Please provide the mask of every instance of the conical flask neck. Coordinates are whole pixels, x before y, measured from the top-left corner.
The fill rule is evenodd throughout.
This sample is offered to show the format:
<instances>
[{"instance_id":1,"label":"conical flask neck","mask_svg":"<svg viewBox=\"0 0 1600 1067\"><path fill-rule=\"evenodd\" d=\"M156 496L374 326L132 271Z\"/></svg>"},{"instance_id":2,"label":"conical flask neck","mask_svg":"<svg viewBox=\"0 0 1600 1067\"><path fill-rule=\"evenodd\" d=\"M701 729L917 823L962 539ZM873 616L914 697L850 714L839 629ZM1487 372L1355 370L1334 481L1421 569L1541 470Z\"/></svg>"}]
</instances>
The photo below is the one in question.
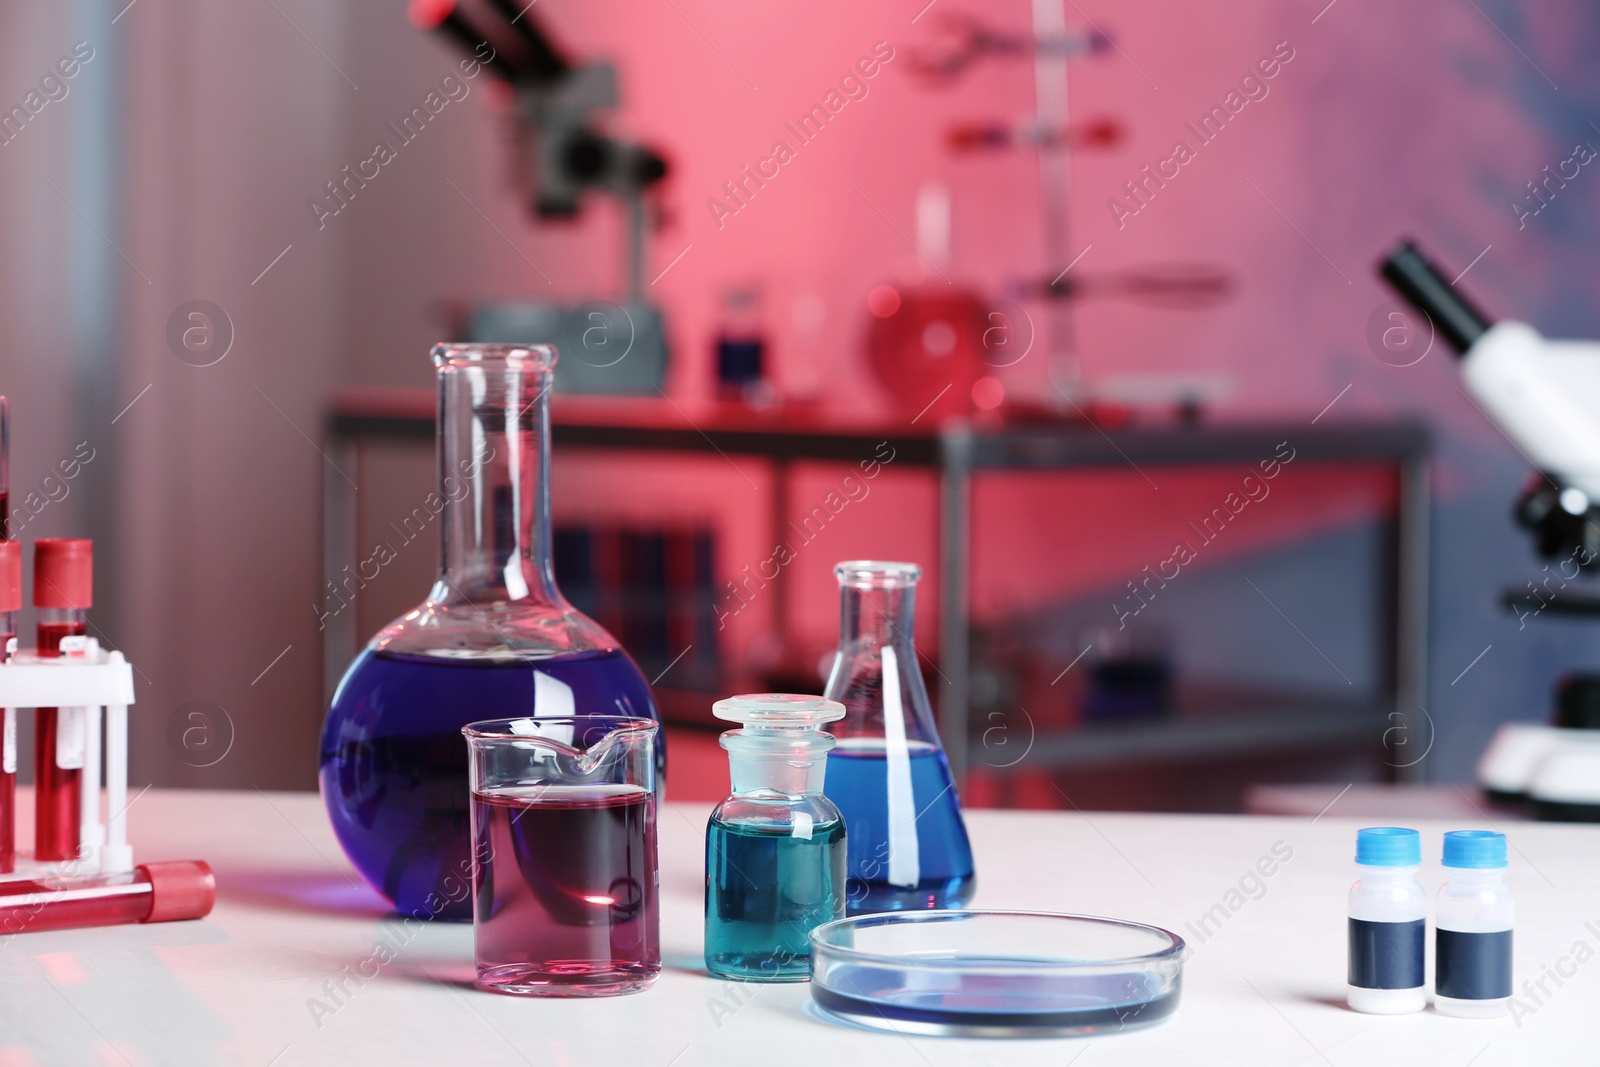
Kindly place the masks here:
<instances>
[{"instance_id":1,"label":"conical flask neck","mask_svg":"<svg viewBox=\"0 0 1600 1067\"><path fill-rule=\"evenodd\" d=\"M913 640L914 584L846 583L841 584L841 639L825 695L844 704L849 715L832 730L841 739L879 738L903 753L908 745L939 743Z\"/></svg>"},{"instance_id":2,"label":"conical flask neck","mask_svg":"<svg viewBox=\"0 0 1600 1067\"><path fill-rule=\"evenodd\" d=\"M841 646L858 652L891 644L904 654L913 654L914 586L887 588L865 588L846 585L841 588Z\"/></svg>"},{"instance_id":3,"label":"conical flask neck","mask_svg":"<svg viewBox=\"0 0 1600 1067\"><path fill-rule=\"evenodd\" d=\"M559 605L563 603L555 583L550 546L549 439L550 363L537 358L484 357L479 346L463 346L477 357L457 360L435 358L438 371L438 454L440 489L428 506L441 508L441 566L431 600L445 605L468 603L482 608L505 603Z\"/></svg>"}]
</instances>

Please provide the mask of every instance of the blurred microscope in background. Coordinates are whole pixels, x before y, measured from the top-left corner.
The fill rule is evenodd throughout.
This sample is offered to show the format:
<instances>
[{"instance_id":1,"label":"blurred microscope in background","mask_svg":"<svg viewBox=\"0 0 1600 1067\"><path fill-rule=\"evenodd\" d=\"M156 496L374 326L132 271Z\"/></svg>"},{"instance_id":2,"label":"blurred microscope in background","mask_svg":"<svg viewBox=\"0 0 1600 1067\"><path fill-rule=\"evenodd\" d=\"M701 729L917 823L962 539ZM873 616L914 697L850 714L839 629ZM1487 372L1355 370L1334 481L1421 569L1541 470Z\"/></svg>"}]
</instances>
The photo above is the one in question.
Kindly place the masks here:
<instances>
[{"instance_id":1,"label":"blurred microscope in background","mask_svg":"<svg viewBox=\"0 0 1600 1067\"><path fill-rule=\"evenodd\" d=\"M1539 555L1551 562L1540 585L1505 592L1501 602L1524 623L1543 614L1600 617L1600 595L1582 592L1579 576L1600 571L1600 420L1600 342L1548 340L1527 324L1506 319L1495 323L1475 307L1411 243L1402 243L1381 263L1382 277L1426 318L1433 336L1442 337L1460 356L1463 378L1470 396L1535 467L1515 510L1519 523L1532 532ZM1574 672L1557 681L1554 723L1512 722L1503 725L1479 761L1478 777L1488 796L1498 802L1530 805L1536 817L1546 820L1600 822L1600 675Z\"/></svg>"},{"instance_id":2,"label":"blurred microscope in background","mask_svg":"<svg viewBox=\"0 0 1600 1067\"><path fill-rule=\"evenodd\" d=\"M618 301L596 299L572 305L533 301L482 302L462 309L456 335L467 342L554 343L562 354L554 382L558 392L654 396L663 384L668 354L661 310L643 298L648 236L659 210L651 195L668 173L667 160L652 148L610 136L604 130L603 116L620 104L615 66L608 61L571 62L540 29L532 7L509 0L489 0L469 6L456 0L413 0L409 10L414 25L442 35L479 59L492 47L494 59L485 66L512 90L516 181L527 189L529 210L539 221L577 220L587 193L614 196L626 209L625 252L626 275Z\"/></svg>"}]
</instances>

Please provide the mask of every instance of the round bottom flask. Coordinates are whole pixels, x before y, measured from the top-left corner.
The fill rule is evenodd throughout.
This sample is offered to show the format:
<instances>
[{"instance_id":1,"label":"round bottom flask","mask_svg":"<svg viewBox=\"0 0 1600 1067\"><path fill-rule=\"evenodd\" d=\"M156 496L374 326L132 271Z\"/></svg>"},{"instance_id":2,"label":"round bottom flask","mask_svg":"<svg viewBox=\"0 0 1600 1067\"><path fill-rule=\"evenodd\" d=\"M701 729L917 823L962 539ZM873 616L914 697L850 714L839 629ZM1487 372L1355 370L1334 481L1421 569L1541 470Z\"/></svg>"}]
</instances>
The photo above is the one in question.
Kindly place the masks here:
<instances>
[{"instance_id":1,"label":"round bottom flask","mask_svg":"<svg viewBox=\"0 0 1600 1067\"><path fill-rule=\"evenodd\" d=\"M608 633L565 601L555 583L550 550L549 453L549 387L556 354L550 346L449 345L433 349L439 387L439 491L423 499L418 522L437 515L441 540L441 572L426 601L380 631L346 671L327 714L321 743L319 785L337 839L360 873L403 912L424 919L471 920L472 913L467 746L460 729L471 721L584 714L658 719L648 684L630 657Z\"/></svg>"}]
</instances>

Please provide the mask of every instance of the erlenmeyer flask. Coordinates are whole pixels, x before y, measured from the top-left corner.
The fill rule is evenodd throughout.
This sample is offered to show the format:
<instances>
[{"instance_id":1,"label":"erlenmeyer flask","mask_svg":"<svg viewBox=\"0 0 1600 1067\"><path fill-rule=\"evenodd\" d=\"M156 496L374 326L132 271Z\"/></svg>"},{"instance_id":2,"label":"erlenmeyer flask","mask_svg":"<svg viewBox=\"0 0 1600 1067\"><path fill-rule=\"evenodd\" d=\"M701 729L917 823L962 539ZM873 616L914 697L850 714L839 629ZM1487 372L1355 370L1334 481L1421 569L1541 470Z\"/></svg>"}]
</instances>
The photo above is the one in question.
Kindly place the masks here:
<instances>
[{"instance_id":1,"label":"erlenmeyer flask","mask_svg":"<svg viewBox=\"0 0 1600 1067\"><path fill-rule=\"evenodd\" d=\"M949 767L941 746L913 643L914 594L922 570L909 562L850 561L834 567L841 587L841 637L824 696L843 703L848 715L832 728L838 743L827 764L825 793L844 814L848 838L847 908L850 914L898 910L962 908L976 890L973 859Z\"/></svg>"}]
</instances>

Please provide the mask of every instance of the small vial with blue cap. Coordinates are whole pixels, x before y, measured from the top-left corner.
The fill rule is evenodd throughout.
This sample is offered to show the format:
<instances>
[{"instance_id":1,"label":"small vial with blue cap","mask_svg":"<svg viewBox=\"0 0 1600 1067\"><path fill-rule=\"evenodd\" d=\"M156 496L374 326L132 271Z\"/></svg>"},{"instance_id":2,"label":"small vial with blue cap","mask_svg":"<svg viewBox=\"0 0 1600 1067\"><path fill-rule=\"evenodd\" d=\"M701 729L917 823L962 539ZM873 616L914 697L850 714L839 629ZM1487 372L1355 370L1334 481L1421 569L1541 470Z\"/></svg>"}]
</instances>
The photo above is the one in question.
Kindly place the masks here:
<instances>
[{"instance_id":1,"label":"small vial with blue cap","mask_svg":"<svg viewBox=\"0 0 1600 1067\"><path fill-rule=\"evenodd\" d=\"M818 728L846 716L844 705L821 697L785 694L756 694L728 698L713 704L714 716L744 725L721 735L721 745L728 752L733 793L713 810L706 835L705 963L713 976L744 981L799 981L809 979L811 958L809 935L814 926L845 917L847 844L844 817L823 792L827 756L836 739Z\"/></svg>"},{"instance_id":2,"label":"small vial with blue cap","mask_svg":"<svg viewBox=\"0 0 1600 1067\"><path fill-rule=\"evenodd\" d=\"M1507 840L1502 833L1469 829L1444 834L1443 863L1448 877L1439 889L1436 902L1435 1009L1439 1014L1469 1018L1492 1018L1506 1014L1512 989L1513 896L1503 880L1507 864Z\"/></svg>"},{"instance_id":3,"label":"small vial with blue cap","mask_svg":"<svg viewBox=\"0 0 1600 1067\"><path fill-rule=\"evenodd\" d=\"M1352 1010L1370 1014L1393 1015L1421 1012L1426 1005L1424 954L1427 900L1415 876L1421 865L1421 840L1417 830L1397 827L1377 827L1358 830L1356 862L1360 876L1349 893L1349 947L1347 1003Z\"/></svg>"}]
</instances>

